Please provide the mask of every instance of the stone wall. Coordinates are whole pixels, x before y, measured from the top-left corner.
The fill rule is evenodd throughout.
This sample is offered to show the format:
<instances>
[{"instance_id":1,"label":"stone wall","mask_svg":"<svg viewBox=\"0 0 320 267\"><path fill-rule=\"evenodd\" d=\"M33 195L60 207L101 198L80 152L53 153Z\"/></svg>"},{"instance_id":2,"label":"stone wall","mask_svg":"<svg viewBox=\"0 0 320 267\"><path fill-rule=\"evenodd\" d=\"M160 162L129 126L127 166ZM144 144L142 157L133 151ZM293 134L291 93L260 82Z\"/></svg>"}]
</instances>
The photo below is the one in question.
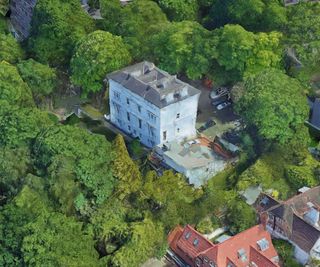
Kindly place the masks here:
<instances>
[{"instance_id":1,"label":"stone wall","mask_svg":"<svg viewBox=\"0 0 320 267\"><path fill-rule=\"evenodd\" d=\"M22 39L22 40L28 37L30 33L30 26L33 13L33 10L37 2L37 0L11 0L10 3L11 16L10 17L11 22L16 32L17 36L17 38Z\"/></svg>"}]
</instances>

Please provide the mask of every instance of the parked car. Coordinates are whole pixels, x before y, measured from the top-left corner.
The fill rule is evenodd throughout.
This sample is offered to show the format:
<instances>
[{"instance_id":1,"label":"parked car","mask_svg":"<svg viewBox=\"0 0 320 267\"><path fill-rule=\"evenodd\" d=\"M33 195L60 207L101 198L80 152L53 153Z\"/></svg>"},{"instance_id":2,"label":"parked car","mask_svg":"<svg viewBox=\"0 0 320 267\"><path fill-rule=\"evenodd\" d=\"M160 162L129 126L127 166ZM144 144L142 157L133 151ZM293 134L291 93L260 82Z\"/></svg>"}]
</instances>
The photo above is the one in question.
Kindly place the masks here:
<instances>
[{"instance_id":1,"label":"parked car","mask_svg":"<svg viewBox=\"0 0 320 267\"><path fill-rule=\"evenodd\" d=\"M217 124L216 123L214 120L211 119L209 120L202 126L197 130L200 132L202 132L211 127Z\"/></svg>"},{"instance_id":2,"label":"parked car","mask_svg":"<svg viewBox=\"0 0 320 267\"><path fill-rule=\"evenodd\" d=\"M227 97L223 97L219 98L215 100L214 100L210 103L214 106L216 106L224 102L228 101Z\"/></svg>"},{"instance_id":3,"label":"parked car","mask_svg":"<svg viewBox=\"0 0 320 267\"><path fill-rule=\"evenodd\" d=\"M220 88L216 89L218 90L212 90L209 96L212 100L214 100L223 96L228 96L229 92L228 92L227 88L222 87Z\"/></svg>"},{"instance_id":4,"label":"parked car","mask_svg":"<svg viewBox=\"0 0 320 267\"><path fill-rule=\"evenodd\" d=\"M231 105L232 103L229 101L227 101L222 103L218 105L217 106L217 110L222 110Z\"/></svg>"}]
</instances>

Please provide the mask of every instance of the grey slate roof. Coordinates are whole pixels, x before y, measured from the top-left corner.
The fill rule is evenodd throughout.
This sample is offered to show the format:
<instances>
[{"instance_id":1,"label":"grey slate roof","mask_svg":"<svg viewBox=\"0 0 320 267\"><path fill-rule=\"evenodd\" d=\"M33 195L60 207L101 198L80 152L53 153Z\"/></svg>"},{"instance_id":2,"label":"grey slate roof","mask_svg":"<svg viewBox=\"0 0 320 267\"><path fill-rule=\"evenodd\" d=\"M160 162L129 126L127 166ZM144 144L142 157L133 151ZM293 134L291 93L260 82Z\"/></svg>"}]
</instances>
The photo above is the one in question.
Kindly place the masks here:
<instances>
[{"instance_id":1,"label":"grey slate roof","mask_svg":"<svg viewBox=\"0 0 320 267\"><path fill-rule=\"evenodd\" d=\"M314 245L316 241L320 238L320 228L314 226L310 224L303 218L304 214L308 211L308 202L312 202L318 210L320 206L320 186L318 186L308 190L285 201L280 203L277 205L273 205L268 209L266 211L284 220L288 224L289 230L291 234L291 240L298 244L300 248L307 252L309 252Z\"/></svg>"},{"instance_id":2,"label":"grey slate roof","mask_svg":"<svg viewBox=\"0 0 320 267\"><path fill-rule=\"evenodd\" d=\"M319 130L320 130L320 99L318 98L314 100L313 106L311 111L310 122L311 125Z\"/></svg>"},{"instance_id":3,"label":"grey slate roof","mask_svg":"<svg viewBox=\"0 0 320 267\"><path fill-rule=\"evenodd\" d=\"M107 75L107 79L117 82L129 90L143 98L158 107L161 108L195 95L200 94L200 90L197 89L186 83L185 83L166 72L159 69L152 63L145 61L124 68L118 71L113 72Z\"/></svg>"}]
</instances>

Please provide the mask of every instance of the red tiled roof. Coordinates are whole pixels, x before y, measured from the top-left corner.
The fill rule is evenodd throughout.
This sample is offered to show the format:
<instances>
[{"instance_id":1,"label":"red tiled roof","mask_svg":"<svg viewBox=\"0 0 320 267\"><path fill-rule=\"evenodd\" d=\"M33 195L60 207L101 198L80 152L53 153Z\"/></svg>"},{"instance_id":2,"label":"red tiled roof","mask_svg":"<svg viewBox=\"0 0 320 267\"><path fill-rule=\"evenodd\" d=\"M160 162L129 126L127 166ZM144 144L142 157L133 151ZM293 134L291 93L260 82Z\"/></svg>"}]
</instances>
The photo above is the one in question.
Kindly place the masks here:
<instances>
[{"instance_id":1,"label":"red tiled roof","mask_svg":"<svg viewBox=\"0 0 320 267\"><path fill-rule=\"evenodd\" d=\"M200 258L201 266L207 267L211 261L215 263L217 267L226 267L228 262L232 263L237 267L246 267L252 260L256 263L258 267L275 267L279 266L278 263L271 261L275 259L278 255L272 244L271 235L260 225L255 226L219 244L214 244L205 238L190 226L188 224L182 232L176 233L174 239L173 237L174 230L169 236L169 244L172 250L187 263L192 266L196 266L195 263L196 258ZM261 240L264 239L269 243L269 247L265 250L261 251L258 246L257 241ZM239 251L245 253L245 259L243 260L238 257ZM194 240L196 239L200 240L198 246L194 246ZM186 239L186 233L191 233L190 237Z\"/></svg>"}]
</instances>

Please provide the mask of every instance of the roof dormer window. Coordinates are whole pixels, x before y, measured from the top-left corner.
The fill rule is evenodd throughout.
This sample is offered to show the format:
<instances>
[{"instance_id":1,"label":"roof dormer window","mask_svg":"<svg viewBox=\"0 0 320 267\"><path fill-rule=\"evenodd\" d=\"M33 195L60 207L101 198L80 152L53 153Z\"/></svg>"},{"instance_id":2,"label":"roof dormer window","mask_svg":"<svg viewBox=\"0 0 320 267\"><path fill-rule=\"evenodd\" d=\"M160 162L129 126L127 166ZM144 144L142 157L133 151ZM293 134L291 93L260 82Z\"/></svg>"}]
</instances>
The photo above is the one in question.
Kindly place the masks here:
<instances>
[{"instance_id":1,"label":"roof dormer window","mask_svg":"<svg viewBox=\"0 0 320 267\"><path fill-rule=\"evenodd\" d=\"M196 239L194 239L193 244L196 248L197 247L199 243L199 241L196 237Z\"/></svg>"},{"instance_id":2,"label":"roof dormer window","mask_svg":"<svg viewBox=\"0 0 320 267\"><path fill-rule=\"evenodd\" d=\"M238 253L238 258L242 260L241 261L245 262L246 261L248 260L245 249L242 248L239 250L238 251L237 255Z\"/></svg>"},{"instance_id":3,"label":"roof dormer window","mask_svg":"<svg viewBox=\"0 0 320 267\"><path fill-rule=\"evenodd\" d=\"M191 234L192 233L188 232L185 234L185 239L188 240L190 238Z\"/></svg>"},{"instance_id":4,"label":"roof dormer window","mask_svg":"<svg viewBox=\"0 0 320 267\"><path fill-rule=\"evenodd\" d=\"M257 244L260 250L263 251L267 250L269 247L269 243L267 239L265 238L260 239L262 240L257 241Z\"/></svg>"}]
</instances>

